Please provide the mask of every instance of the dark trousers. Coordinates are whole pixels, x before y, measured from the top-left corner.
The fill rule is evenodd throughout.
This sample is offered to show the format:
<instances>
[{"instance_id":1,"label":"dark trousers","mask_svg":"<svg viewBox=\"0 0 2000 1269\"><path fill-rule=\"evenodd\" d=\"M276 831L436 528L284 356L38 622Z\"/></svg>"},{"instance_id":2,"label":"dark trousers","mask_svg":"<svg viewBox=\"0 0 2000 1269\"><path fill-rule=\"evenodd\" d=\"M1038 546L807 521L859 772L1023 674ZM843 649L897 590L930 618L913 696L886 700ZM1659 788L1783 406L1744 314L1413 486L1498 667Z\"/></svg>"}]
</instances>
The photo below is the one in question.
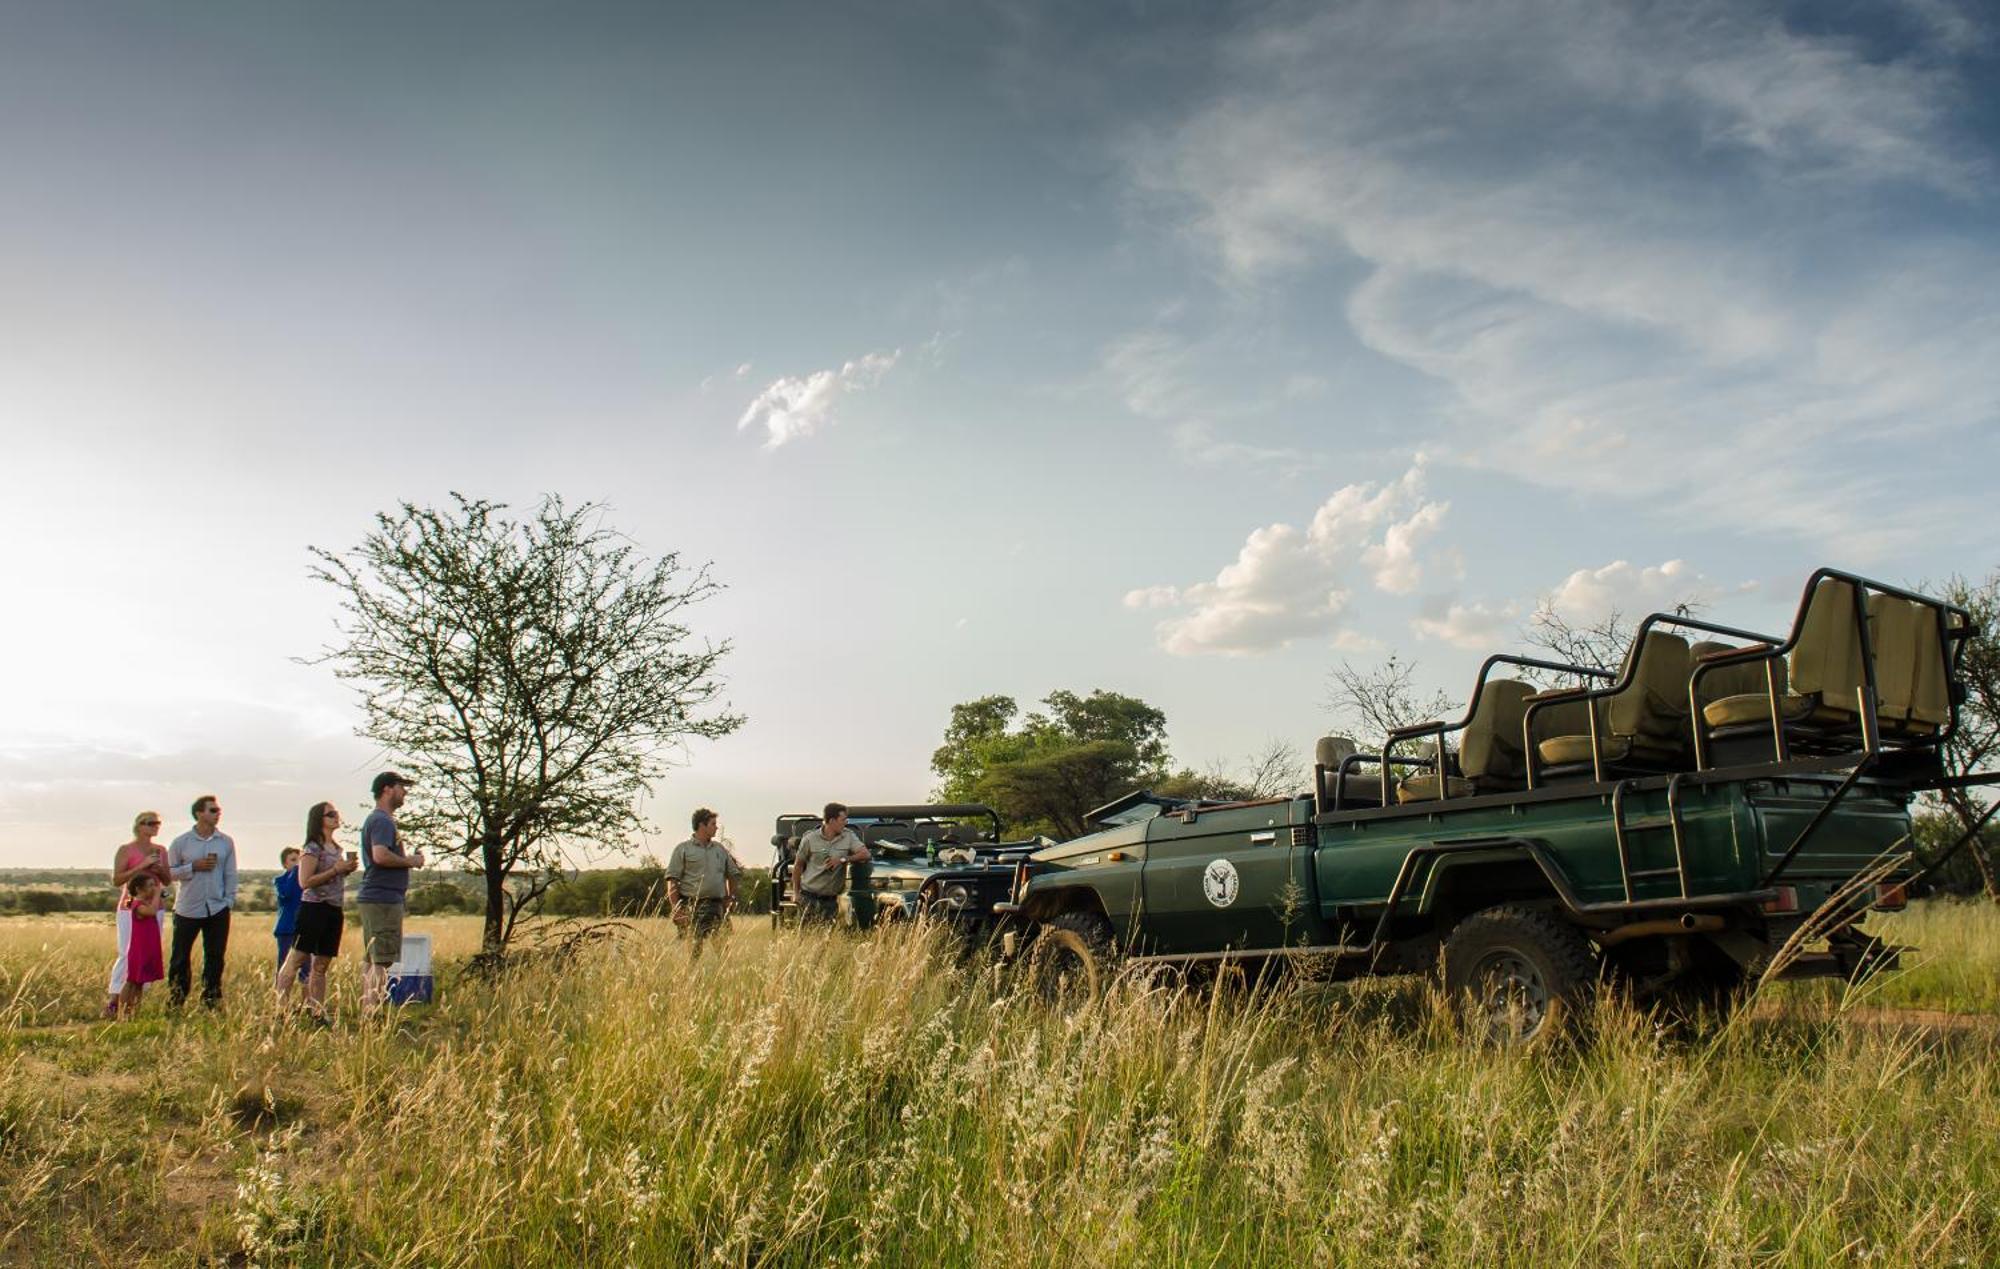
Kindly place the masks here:
<instances>
[{"instance_id":1,"label":"dark trousers","mask_svg":"<svg viewBox=\"0 0 2000 1269\"><path fill-rule=\"evenodd\" d=\"M693 955L699 956L704 942L726 926L727 900L722 898L704 898L693 901L690 923L693 940Z\"/></svg>"},{"instance_id":2,"label":"dark trousers","mask_svg":"<svg viewBox=\"0 0 2000 1269\"><path fill-rule=\"evenodd\" d=\"M818 895L808 891L803 891L798 895L800 924L803 928L822 925L830 927L837 923L837 896Z\"/></svg>"},{"instance_id":3,"label":"dark trousers","mask_svg":"<svg viewBox=\"0 0 2000 1269\"><path fill-rule=\"evenodd\" d=\"M212 1006L220 1002L222 994L222 976L230 923L230 909L224 908L204 918L189 918L176 913L172 925L171 953L168 968L168 979L171 1004L180 1005L185 999L191 986L191 951L198 934L202 944L203 966L203 1002Z\"/></svg>"}]
</instances>

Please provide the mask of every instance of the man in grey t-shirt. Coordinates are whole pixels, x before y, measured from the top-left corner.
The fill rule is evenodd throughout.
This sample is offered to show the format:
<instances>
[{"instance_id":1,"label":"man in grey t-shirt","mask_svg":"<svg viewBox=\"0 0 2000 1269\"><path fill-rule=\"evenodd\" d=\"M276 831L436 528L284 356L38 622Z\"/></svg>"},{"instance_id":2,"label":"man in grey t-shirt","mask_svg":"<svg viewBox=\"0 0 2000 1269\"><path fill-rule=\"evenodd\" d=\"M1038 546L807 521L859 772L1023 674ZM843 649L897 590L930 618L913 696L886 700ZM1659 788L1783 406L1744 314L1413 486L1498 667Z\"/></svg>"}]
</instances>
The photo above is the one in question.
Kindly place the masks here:
<instances>
[{"instance_id":1,"label":"man in grey t-shirt","mask_svg":"<svg viewBox=\"0 0 2000 1269\"><path fill-rule=\"evenodd\" d=\"M386 998L389 967L400 957L409 870L424 865L422 852L402 852L393 815L404 803L408 789L414 782L390 770L376 775L371 786L376 806L363 823L361 844L364 874L355 896L364 938L363 1012L374 1012Z\"/></svg>"},{"instance_id":2,"label":"man in grey t-shirt","mask_svg":"<svg viewBox=\"0 0 2000 1269\"><path fill-rule=\"evenodd\" d=\"M692 813L693 836L674 847L666 873L668 895L677 923L686 920L693 933L693 955L698 958L707 937L722 926L729 906L735 901L742 868L728 849L715 839L720 823L715 812L703 806Z\"/></svg>"},{"instance_id":3,"label":"man in grey t-shirt","mask_svg":"<svg viewBox=\"0 0 2000 1269\"><path fill-rule=\"evenodd\" d=\"M824 808L821 826L802 835L793 865L792 886L798 900L801 923L808 926L834 923L837 913L837 900L844 886L846 865L867 863L870 857L860 838L847 827L847 807L831 801Z\"/></svg>"}]
</instances>

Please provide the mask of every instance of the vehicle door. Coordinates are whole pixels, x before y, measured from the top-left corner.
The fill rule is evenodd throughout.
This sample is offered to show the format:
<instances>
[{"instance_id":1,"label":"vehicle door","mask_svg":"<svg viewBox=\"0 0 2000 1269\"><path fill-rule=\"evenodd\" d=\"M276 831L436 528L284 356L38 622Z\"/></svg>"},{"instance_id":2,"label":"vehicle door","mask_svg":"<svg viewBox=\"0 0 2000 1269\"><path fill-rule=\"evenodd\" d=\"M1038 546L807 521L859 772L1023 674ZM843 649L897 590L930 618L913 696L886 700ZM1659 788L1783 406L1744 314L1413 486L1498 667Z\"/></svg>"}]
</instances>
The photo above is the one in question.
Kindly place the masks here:
<instances>
[{"instance_id":1,"label":"vehicle door","mask_svg":"<svg viewBox=\"0 0 2000 1269\"><path fill-rule=\"evenodd\" d=\"M1145 927L1163 953L1269 949L1294 943L1312 917L1308 853L1292 821L1305 814L1298 801L1202 811L1192 810L1161 815L1149 823L1142 883Z\"/></svg>"}]
</instances>

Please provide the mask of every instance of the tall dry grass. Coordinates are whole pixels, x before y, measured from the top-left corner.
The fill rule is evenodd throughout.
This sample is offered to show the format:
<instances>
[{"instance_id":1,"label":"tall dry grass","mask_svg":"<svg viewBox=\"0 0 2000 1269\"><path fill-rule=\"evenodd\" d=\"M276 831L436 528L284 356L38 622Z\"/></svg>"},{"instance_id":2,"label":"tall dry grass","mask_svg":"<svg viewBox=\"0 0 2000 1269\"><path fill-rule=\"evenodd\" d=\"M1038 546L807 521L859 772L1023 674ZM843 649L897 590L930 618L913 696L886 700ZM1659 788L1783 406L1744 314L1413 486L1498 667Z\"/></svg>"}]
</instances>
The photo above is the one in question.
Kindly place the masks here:
<instances>
[{"instance_id":1,"label":"tall dry grass","mask_svg":"<svg viewBox=\"0 0 2000 1269\"><path fill-rule=\"evenodd\" d=\"M1476 1045L1446 1009L1411 987L1314 983L1194 990L1130 980L1077 1016L1057 1016L990 971L957 969L920 939L775 936L746 921L721 953L696 965L654 925L561 971L526 970L494 984L455 977L454 959L475 937L463 922L441 923L447 959L439 1003L382 1024L307 1030L273 1024L247 956L233 961L228 1013L112 1026L91 1022L109 929L22 922L0 928L0 1255L70 1263L221 1258L304 1264L1399 1264L1482 1265L1994 1264L2000 1253L2000 1049L1990 1024L1907 1027L1838 1012L1837 996L1785 990L1811 1007L1801 1016L1751 1015L1689 1038L1607 1005L1588 1047L1541 1054ZM1959 997L1990 998L1935 968L1951 955L2000 960L2000 913L1970 908L1916 912L1897 923L1931 940L1929 972Z\"/></svg>"}]
</instances>

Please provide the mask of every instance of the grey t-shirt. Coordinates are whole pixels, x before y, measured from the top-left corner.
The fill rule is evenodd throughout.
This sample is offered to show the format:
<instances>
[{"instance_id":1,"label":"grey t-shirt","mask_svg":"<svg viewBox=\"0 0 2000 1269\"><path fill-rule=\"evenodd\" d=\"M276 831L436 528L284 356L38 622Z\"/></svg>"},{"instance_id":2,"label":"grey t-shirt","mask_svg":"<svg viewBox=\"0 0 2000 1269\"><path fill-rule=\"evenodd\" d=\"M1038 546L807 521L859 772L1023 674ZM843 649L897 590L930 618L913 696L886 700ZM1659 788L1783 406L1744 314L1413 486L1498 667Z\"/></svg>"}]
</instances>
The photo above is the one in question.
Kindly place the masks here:
<instances>
[{"instance_id":1,"label":"grey t-shirt","mask_svg":"<svg viewBox=\"0 0 2000 1269\"><path fill-rule=\"evenodd\" d=\"M691 837L676 846L672 853L666 876L676 882L682 899L714 899L727 897L727 879L741 877L741 866L721 843L713 840L705 844Z\"/></svg>"},{"instance_id":2,"label":"grey t-shirt","mask_svg":"<svg viewBox=\"0 0 2000 1269\"><path fill-rule=\"evenodd\" d=\"M845 829L829 842L821 827L809 831L800 839L799 852L805 863L800 887L808 893L821 896L838 896L844 884L844 858L863 846L859 838L851 829Z\"/></svg>"},{"instance_id":3,"label":"grey t-shirt","mask_svg":"<svg viewBox=\"0 0 2000 1269\"><path fill-rule=\"evenodd\" d=\"M404 854L398 843L395 821L387 812L377 809L370 813L364 821L361 834L361 856L364 863L363 878L355 894L358 903L401 904L405 902L410 873L407 868L378 867L374 861L373 848L379 844L398 857Z\"/></svg>"},{"instance_id":4,"label":"grey t-shirt","mask_svg":"<svg viewBox=\"0 0 2000 1269\"><path fill-rule=\"evenodd\" d=\"M309 840L302 845L298 871L299 878L336 867L344 862L341 850L332 845L323 845ZM330 879L316 886L302 889L301 902L327 904L337 908L343 906L345 875L337 874Z\"/></svg>"}]
</instances>

